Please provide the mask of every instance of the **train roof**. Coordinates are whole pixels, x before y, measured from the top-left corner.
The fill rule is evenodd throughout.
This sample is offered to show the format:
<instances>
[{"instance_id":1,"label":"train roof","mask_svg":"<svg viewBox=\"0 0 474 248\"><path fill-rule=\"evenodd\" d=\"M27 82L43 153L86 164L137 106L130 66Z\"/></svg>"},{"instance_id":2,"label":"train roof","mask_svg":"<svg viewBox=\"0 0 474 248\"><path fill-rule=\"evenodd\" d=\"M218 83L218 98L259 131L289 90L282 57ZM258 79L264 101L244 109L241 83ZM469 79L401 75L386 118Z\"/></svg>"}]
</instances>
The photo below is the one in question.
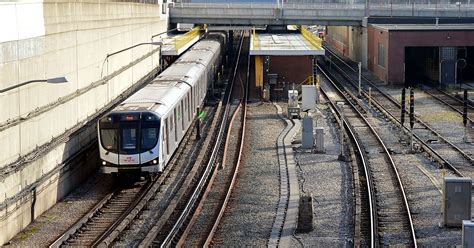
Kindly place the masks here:
<instances>
[{"instance_id":1,"label":"train roof","mask_svg":"<svg viewBox=\"0 0 474 248\"><path fill-rule=\"evenodd\" d=\"M195 64L175 64L169 67L164 71L150 83L127 99L117 107L113 111L152 111L162 115L166 113L167 109L172 107L176 103L176 99L180 98L187 93L191 86L195 85L197 81L197 77L203 69L199 66Z\"/></svg>"},{"instance_id":2,"label":"train roof","mask_svg":"<svg viewBox=\"0 0 474 248\"><path fill-rule=\"evenodd\" d=\"M195 44L189 51L184 54L174 63L165 70L151 82L128 98L112 111L152 111L162 116L177 103L176 99L183 97L187 93L189 89L197 83L198 78L203 72L212 59L215 52L219 51L220 47L220 43L215 40L204 40Z\"/></svg>"}]
</instances>

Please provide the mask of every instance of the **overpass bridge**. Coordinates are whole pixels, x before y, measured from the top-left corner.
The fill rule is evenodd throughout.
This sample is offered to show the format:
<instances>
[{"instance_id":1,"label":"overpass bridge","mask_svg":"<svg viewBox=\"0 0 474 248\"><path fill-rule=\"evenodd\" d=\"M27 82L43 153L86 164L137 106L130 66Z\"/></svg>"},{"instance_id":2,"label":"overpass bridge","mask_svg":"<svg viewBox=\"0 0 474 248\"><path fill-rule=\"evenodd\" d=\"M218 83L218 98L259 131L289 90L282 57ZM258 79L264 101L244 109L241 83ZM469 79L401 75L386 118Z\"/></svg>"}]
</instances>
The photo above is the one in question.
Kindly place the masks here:
<instances>
[{"instance_id":1,"label":"overpass bridge","mask_svg":"<svg viewBox=\"0 0 474 248\"><path fill-rule=\"evenodd\" d=\"M170 23L179 23L212 24L246 25L289 25L293 24L308 25L359 26L362 24L365 17L404 17L417 18L421 17L426 18L474 18L474 5L468 3L454 4L418 4L413 2L409 4L376 4L356 3L352 4L340 3L323 3L309 4L301 3L279 4L257 3L171 3L169 7Z\"/></svg>"}]
</instances>

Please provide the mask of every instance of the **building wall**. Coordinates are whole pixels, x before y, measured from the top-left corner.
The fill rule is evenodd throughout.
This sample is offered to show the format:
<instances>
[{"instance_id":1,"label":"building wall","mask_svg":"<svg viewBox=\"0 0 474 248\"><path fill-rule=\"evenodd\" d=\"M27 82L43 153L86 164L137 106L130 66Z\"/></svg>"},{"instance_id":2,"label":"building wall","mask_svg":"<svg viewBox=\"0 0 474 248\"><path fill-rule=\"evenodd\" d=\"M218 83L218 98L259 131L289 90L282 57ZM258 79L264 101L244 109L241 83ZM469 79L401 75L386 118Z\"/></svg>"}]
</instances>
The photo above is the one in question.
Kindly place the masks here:
<instances>
[{"instance_id":1,"label":"building wall","mask_svg":"<svg viewBox=\"0 0 474 248\"><path fill-rule=\"evenodd\" d=\"M375 28L372 26L368 28L368 39L367 48L368 46L367 52L368 62L367 60L368 69L374 73L378 77L383 81L387 81L389 69L389 67L391 71L390 63L388 59L391 56L399 56L392 54L389 48L389 32ZM383 44L385 48L385 66L380 66L378 60L378 48L379 44Z\"/></svg>"},{"instance_id":2,"label":"building wall","mask_svg":"<svg viewBox=\"0 0 474 248\"><path fill-rule=\"evenodd\" d=\"M330 44L342 54L345 56L349 56L349 35L350 27L346 26L327 26L327 29L325 38L326 42Z\"/></svg>"},{"instance_id":3,"label":"building wall","mask_svg":"<svg viewBox=\"0 0 474 248\"><path fill-rule=\"evenodd\" d=\"M405 77L404 65L405 61L405 47L429 47L452 46L472 46L474 43L474 31L400 31L390 31L390 50L389 52L391 55L389 63L390 64L390 68L388 76L388 81L394 83L404 83Z\"/></svg>"},{"instance_id":4,"label":"building wall","mask_svg":"<svg viewBox=\"0 0 474 248\"><path fill-rule=\"evenodd\" d=\"M293 83L298 84L304 81L307 77L312 75L312 56L270 56L270 73L274 73L278 74L278 80L283 81L287 83Z\"/></svg>"},{"instance_id":5,"label":"building wall","mask_svg":"<svg viewBox=\"0 0 474 248\"><path fill-rule=\"evenodd\" d=\"M161 11L161 4L152 4L99 1L50 0L45 2L39 1L8 2L0 4L0 90L29 80L65 76L70 81L66 84L54 85L39 82L0 94L0 154L0 237L0 245L7 241L30 222L31 196L35 198L34 218L50 207L72 188L78 177L70 173L55 172L63 162L79 152L84 145L93 141L96 136L94 126L87 127L80 131L69 134L72 129L82 126L92 115L115 99L159 66L159 48L148 45L138 47L111 57L106 61L106 55L142 42L149 42L152 35L167 30L168 16ZM67 178L67 185L60 183L51 184L41 194L36 191L39 181L51 173L60 182Z\"/></svg>"}]
</instances>

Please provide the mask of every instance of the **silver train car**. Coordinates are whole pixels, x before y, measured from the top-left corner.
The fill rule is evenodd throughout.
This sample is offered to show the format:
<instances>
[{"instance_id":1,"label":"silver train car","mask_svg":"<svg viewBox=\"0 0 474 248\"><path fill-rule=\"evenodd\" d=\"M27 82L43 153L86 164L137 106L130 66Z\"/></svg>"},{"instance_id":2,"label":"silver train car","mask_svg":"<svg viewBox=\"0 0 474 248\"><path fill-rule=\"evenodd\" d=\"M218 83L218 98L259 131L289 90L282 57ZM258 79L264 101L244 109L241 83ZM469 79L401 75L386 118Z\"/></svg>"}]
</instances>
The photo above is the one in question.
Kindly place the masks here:
<instances>
[{"instance_id":1,"label":"silver train car","mask_svg":"<svg viewBox=\"0 0 474 248\"><path fill-rule=\"evenodd\" d=\"M211 34L205 39L197 43L151 82L113 109L98 121L98 137L100 157L102 163L101 171L108 174L135 173L145 174L162 172L177 148L191 124L196 114L197 109L204 101L209 83L214 79L221 62L225 39L220 36Z\"/></svg>"}]
</instances>

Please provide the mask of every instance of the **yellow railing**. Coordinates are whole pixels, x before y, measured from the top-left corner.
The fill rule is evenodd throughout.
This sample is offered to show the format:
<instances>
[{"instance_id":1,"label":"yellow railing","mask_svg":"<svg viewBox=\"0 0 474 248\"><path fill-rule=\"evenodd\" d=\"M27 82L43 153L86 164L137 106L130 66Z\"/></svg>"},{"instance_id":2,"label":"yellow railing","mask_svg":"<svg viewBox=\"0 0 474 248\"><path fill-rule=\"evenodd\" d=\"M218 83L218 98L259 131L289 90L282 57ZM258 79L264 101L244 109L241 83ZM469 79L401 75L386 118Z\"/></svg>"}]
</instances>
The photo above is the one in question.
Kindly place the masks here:
<instances>
[{"instance_id":1,"label":"yellow railing","mask_svg":"<svg viewBox=\"0 0 474 248\"><path fill-rule=\"evenodd\" d=\"M252 41L253 45L252 46L252 50L256 50L254 49L258 48L258 40L255 28L254 26L252 29Z\"/></svg>"},{"instance_id":2,"label":"yellow railing","mask_svg":"<svg viewBox=\"0 0 474 248\"><path fill-rule=\"evenodd\" d=\"M309 76L299 84L298 85L299 88L301 85L311 85L315 83L314 78L311 74L310 76Z\"/></svg>"},{"instance_id":3,"label":"yellow railing","mask_svg":"<svg viewBox=\"0 0 474 248\"><path fill-rule=\"evenodd\" d=\"M196 27L194 28L183 35L179 37L174 38L173 40L175 48L176 52L177 51L181 48L187 44L199 35L199 27Z\"/></svg>"},{"instance_id":4,"label":"yellow railing","mask_svg":"<svg viewBox=\"0 0 474 248\"><path fill-rule=\"evenodd\" d=\"M309 42L317 49L322 49L322 40L316 35L309 31L305 28L301 26L299 28L303 37Z\"/></svg>"}]
</instances>

